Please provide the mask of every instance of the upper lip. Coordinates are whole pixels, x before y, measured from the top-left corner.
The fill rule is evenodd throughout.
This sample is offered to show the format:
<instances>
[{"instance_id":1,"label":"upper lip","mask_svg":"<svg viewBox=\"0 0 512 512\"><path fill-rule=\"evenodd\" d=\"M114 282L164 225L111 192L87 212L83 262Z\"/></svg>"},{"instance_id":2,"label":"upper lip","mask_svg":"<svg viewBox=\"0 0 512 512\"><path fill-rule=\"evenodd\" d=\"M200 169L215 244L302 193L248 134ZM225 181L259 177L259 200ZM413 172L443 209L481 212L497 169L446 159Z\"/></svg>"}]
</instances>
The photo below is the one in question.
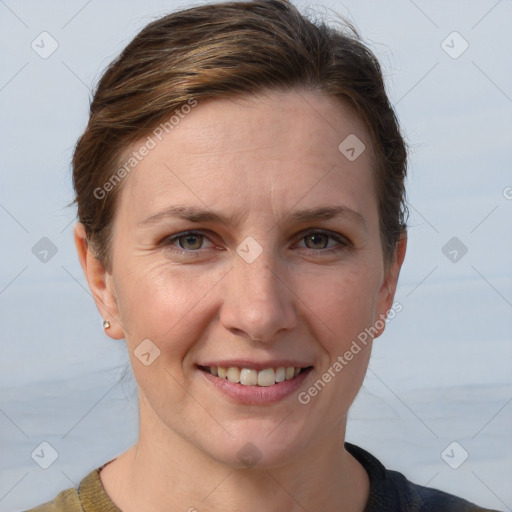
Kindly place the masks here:
<instances>
[{"instance_id":1,"label":"upper lip","mask_svg":"<svg viewBox=\"0 0 512 512\"><path fill-rule=\"evenodd\" d=\"M234 367L252 369L260 371L261 370L270 368L289 367L293 367L306 368L313 365L307 363L290 360L286 360L275 360L263 362L259 362L243 360L227 360L211 361L197 365L201 367L226 367L224 368Z\"/></svg>"}]
</instances>

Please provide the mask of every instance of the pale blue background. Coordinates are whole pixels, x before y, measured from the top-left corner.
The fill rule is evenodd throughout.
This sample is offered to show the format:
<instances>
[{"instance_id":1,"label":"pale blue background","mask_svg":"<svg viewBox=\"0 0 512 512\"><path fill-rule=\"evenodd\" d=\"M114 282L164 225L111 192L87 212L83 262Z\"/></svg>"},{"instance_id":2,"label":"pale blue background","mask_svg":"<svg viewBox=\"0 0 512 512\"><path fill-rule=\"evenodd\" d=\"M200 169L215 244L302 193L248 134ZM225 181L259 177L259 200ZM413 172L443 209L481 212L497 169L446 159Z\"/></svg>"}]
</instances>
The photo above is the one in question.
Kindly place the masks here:
<instances>
[{"instance_id":1,"label":"pale blue background","mask_svg":"<svg viewBox=\"0 0 512 512\"><path fill-rule=\"evenodd\" d=\"M326 4L353 20L382 62L391 97L412 148L409 185L411 211L408 252L396 297L405 307L376 344L369 373L351 414L347 439L371 451L389 467L403 472L413 481L446 490L489 507L512 511L512 290L510 274L512 249L512 202L504 191L511 186L512 98L511 39L512 2L507 0L411 1L332 1ZM122 342L114 342L105 336L76 257L71 233L75 210L65 206L72 198L69 165L72 149L87 120L89 90L104 69L140 28L157 16L190 3L166 1L58 1L48 2L0 0L0 170L0 225L2 234L0 276L1 345L0 372L0 512L14 512L53 498L58 491L78 483L86 473L127 449L137 437L137 408L130 379L116 386L128 360ZM60 44L56 52L44 61L31 49L31 42L45 30ZM454 440L469 452L469 459L457 469L450 468L439 455ZM58 459L45 471L32 460L30 453L45 440L58 452ZM457 60L449 57L440 44L453 31L459 32L470 46ZM59 252L46 263L39 262L30 249L43 237L49 237ZM440 250L455 235L469 248L467 254L454 264Z\"/></svg>"}]
</instances>

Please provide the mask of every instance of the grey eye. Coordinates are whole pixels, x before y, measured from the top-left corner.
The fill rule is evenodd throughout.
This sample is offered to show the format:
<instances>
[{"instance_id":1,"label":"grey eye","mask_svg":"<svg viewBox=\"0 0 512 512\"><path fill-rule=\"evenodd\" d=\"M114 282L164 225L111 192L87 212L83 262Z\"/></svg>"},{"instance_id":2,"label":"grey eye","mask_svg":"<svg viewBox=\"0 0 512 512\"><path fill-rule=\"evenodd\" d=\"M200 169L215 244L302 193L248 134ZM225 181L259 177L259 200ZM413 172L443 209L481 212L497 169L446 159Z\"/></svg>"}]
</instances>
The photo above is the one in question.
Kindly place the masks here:
<instances>
[{"instance_id":1,"label":"grey eye","mask_svg":"<svg viewBox=\"0 0 512 512\"><path fill-rule=\"evenodd\" d=\"M306 247L313 249L323 249L327 247L328 243L330 237L328 235L320 233L314 233L316 234L311 234L304 237ZM308 243L309 240L312 243Z\"/></svg>"},{"instance_id":2,"label":"grey eye","mask_svg":"<svg viewBox=\"0 0 512 512\"><path fill-rule=\"evenodd\" d=\"M179 246L183 249L190 250L195 250L200 249L203 243L204 236L199 234L186 234L188 235L183 235L178 238L178 242Z\"/></svg>"}]
</instances>

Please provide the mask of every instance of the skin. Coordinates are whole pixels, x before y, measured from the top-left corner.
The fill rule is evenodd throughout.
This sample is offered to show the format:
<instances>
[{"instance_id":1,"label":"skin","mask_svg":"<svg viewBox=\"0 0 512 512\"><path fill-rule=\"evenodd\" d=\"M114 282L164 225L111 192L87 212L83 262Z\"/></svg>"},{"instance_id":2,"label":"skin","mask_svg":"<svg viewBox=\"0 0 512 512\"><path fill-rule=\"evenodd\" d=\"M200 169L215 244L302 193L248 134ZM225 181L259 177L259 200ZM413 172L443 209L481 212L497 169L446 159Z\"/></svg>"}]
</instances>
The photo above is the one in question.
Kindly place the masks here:
<instances>
[{"instance_id":1,"label":"skin","mask_svg":"<svg viewBox=\"0 0 512 512\"><path fill-rule=\"evenodd\" d=\"M289 358L314 366L301 390L306 390L346 352L359 333L376 323L391 307L407 242L404 234L388 267L384 265L372 168L371 139L363 123L343 104L318 92L294 90L242 98L203 101L139 163L123 183L113 227L112 268L109 274L89 249L82 224L75 227L75 239L81 263L100 313L112 323L107 336L126 340L139 393L139 442L102 469L100 476L108 495L125 512L185 510L234 511L363 511L369 492L368 476L360 464L343 448L348 410L363 382L370 354L371 340L306 406L298 402L296 392L278 402L264 405L243 405L222 394L204 378L196 363L237 358L255 361ZM170 216L152 224L141 223L158 212L175 205L191 206L233 218L225 223L212 220L197 222ZM350 216L301 221L290 219L293 211L326 206L343 206L361 215L362 222ZM349 134L355 134L367 149L352 163L337 148ZM150 338L161 354L147 367L133 353L142 340ZM263 250L256 260L248 264L235 250L248 237L253 237ZM261 459L247 468L236 454L249 441L256 446ZM311 228L344 236L345 245L327 236L305 236ZM170 239L186 230L199 230L205 237Z\"/></svg>"}]
</instances>

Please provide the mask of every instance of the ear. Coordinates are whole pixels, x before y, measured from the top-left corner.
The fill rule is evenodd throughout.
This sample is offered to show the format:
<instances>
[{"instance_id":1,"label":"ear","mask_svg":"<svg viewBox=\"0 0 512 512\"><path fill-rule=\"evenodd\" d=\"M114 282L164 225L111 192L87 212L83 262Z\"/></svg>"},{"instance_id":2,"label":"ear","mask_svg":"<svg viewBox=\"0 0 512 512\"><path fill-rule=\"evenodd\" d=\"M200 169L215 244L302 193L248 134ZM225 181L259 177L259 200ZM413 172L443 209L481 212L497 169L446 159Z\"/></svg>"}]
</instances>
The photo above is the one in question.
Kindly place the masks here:
<instances>
[{"instance_id":1,"label":"ear","mask_svg":"<svg viewBox=\"0 0 512 512\"><path fill-rule=\"evenodd\" d=\"M379 296L376 311L376 318L374 318L374 325L377 332L374 337L376 338L384 332L385 328L385 320L389 311L392 307L400 271L402 265L405 257L407 244L407 232L404 230L401 234L396 246L392 261L389 264L383 282L379 291Z\"/></svg>"},{"instance_id":2,"label":"ear","mask_svg":"<svg viewBox=\"0 0 512 512\"><path fill-rule=\"evenodd\" d=\"M97 307L103 319L108 320L110 324L110 328L105 330L106 334L113 339L120 339L124 338L124 332L119 321L120 316L112 277L105 269L103 265L94 255L88 242L84 225L80 222L75 225L74 232L75 243L80 263Z\"/></svg>"}]
</instances>

